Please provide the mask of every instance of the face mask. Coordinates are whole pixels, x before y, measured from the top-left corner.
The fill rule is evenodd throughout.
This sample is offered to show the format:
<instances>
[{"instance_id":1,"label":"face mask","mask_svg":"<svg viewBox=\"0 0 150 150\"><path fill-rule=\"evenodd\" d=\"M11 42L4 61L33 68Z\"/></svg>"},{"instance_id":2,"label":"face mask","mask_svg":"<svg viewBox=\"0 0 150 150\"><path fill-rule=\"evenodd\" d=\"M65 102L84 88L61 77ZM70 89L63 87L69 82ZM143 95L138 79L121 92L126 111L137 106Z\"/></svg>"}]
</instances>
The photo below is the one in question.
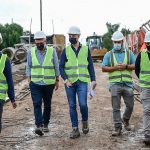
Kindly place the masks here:
<instances>
[{"instance_id":1,"label":"face mask","mask_svg":"<svg viewBox=\"0 0 150 150\"><path fill-rule=\"evenodd\" d=\"M115 43L114 46L115 51L116 50L120 50L122 46L120 45L122 44Z\"/></svg>"},{"instance_id":2,"label":"face mask","mask_svg":"<svg viewBox=\"0 0 150 150\"><path fill-rule=\"evenodd\" d=\"M78 42L76 38L69 38L70 43L72 44L76 44Z\"/></svg>"},{"instance_id":3,"label":"face mask","mask_svg":"<svg viewBox=\"0 0 150 150\"><path fill-rule=\"evenodd\" d=\"M37 49L39 50L43 50L45 47L45 45L43 44L39 44L41 45L37 45Z\"/></svg>"}]
</instances>

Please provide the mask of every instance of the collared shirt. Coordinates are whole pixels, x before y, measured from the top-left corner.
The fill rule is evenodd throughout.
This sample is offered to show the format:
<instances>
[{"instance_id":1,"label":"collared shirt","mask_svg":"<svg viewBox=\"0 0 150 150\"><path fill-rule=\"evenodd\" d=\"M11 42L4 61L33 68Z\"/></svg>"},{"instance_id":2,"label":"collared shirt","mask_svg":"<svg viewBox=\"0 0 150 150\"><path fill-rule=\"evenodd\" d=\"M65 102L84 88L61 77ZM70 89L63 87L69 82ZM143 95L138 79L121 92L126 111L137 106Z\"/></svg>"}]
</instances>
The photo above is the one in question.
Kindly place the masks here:
<instances>
[{"instance_id":1,"label":"collared shirt","mask_svg":"<svg viewBox=\"0 0 150 150\"><path fill-rule=\"evenodd\" d=\"M60 75L59 70L59 66L58 59L55 47L54 49L53 57L52 61L54 65L55 73L56 77ZM27 61L26 72L26 76L29 77L31 76L31 71L32 63L31 59L32 61L31 56L31 52L29 49L27 56ZM44 61L46 53L46 48L45 50L42 54L36 47L36 54L39 64L41 64L42 65ZM40 85L44 85L46 84L42 81L38 81L40 82L36 82L36 84Z\"/></svg>"},{"instance_id":2,"label":"collared shirt","mask_svg":"<svg viewBox=\"0 0 150 150\"><path fill-rule=\"evenodd\" d=\"M121 52L117 52L116 50L112 49L112 50L114 53L117 63L123 63L124 61L125 53L126 49L124 48L123 47ZM111 53L107 52L104 57L103 59L102 66L103 67L107 66L110 67L111 66L110 59L110 54ZM109 89L111 89L112 85L117 84L124 84L128 86L133 88L133 84L131 83L125 82L121 82L119 83L110 83L109 85ZM131 50L130 57L130 64L135 64L135 57L132 51Z\"/></svg>"},{"instance_id":3,"label":"collared shirt","mask_svg":"<svg viewBox=\"0 0 150 150\"><path fill-rule=\"evenodd\" d=\"M67 59L66 54L66 50L65 48L62 52L60 60L59 68L60 70L60 74L63 79L64 80L68 79L68 78L65 72L65 65L68 60ZM88 59L87 57L88 63L88 69L91 81L95 81L96 80L94 68L92 59L89 48L88 50ZM72 48L76 55L77 57L82 46L81 43L77 50L71 45Z\"/></svg>"},{"instance_id":4,"label":"collared shirt","mask_svg":"<svg viewBox=\"0 0 150 150\"><path fill-rule=\"evenodd\" d=\"M4 71L3 71L5 78L6 76L7 85L8 83L8 88L7 92L8 96L12 103L13 101L14 103L15 99L14 86L12 74L11 63L12 62L8 59L6 59ZM2 55L0 51L0 57L1 59L1 55Z\"/></svg>"}]
</instances>

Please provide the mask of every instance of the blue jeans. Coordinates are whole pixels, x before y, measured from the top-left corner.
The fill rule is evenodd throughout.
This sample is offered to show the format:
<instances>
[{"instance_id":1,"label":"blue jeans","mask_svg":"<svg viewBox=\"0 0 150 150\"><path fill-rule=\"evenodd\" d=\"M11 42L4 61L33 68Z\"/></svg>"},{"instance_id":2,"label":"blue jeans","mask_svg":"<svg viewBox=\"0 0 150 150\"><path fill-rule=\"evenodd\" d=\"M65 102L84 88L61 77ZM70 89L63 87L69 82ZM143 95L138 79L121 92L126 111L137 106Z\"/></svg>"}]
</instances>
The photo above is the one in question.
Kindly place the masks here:
<instances>
[{"instance_id":1,"label":"blue jeans","mask_svg":"<svg viewBox=\"0 0 150 150\"><path fill-rule=\"evenodd\" d=\"M30 87L31 95L33 103L34 109L35 123L37 127L39 127L43 124L46 125L50 124L49 123L51 112L51 102L54 86L55 85L38 85L32 82L30 82ZM42 111L42 101L43 99L44 107L43 114Z\"/></svg>"},{"instance_id":2,"label":"blue jeans","mask_svg":"<svg viewBox=\"0 0 150 150\"><path fill-rule=\"evenodd\" d=\"M1 100L0 98L0 132L1 134L2 124L2 116L3 110L4 100Z\"/></svg>"},{"instance_id":3,"label":"blue jeans","mask_svg":"<svg viewBox=\"0 0 150 150\"><path fill-rule=\"evenodd\" d=\"M87 98L88 84L84 82L77 80L79 81L77 81L70 87L68 88L65 84L65 88L68 100L69 106L70 114L72 125L72 127L78 127L78 116L76 108L77 107L76 104L76 95L78 96L78 100L80 108L81 115L82 117L82 121L87 121L88 119L88 113Z\"/></svg>"},{"instance_id":4,"label":"blue jeans","mask_svg":"<svg viewBox=\"0 0 150 150\"><path fill-rule=\"evenodd\" d=\"M126 120L130 120L131 115L133 110L134 104L134 99L133 90L132 88L127 86L124 84L116 84L112 86L111 91L111 96L113 112L113 119L115 128L122 128L122 122L120 108L121 110L121 97L123 97L124 101L126 107L124 112L123 114L123 118Z\"/></svg>"}]
</instances>

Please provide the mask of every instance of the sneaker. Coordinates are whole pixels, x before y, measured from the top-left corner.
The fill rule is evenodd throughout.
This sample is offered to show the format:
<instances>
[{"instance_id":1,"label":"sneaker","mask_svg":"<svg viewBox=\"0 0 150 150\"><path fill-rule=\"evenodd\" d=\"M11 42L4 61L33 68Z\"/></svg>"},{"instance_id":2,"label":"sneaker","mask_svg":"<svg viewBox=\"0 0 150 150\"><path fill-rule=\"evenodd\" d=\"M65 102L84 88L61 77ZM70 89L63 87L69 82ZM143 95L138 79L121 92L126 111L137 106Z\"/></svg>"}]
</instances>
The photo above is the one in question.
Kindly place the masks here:
<instances>
[{"instance_id":1,"label":"sneaker","mask_svg":"<svg viewBox=\"0 0 150 150\"><path fill-rule=\"evenodd\" d=\"M123 125L124 123L124 127L127 131L131 131L131 127L129 123L129 120L123 118L122 121Z\"/></svg>"},{"instance_id":2,"label":"sneaker","mask_svg":"<svg viewBox=\"0 0 150 150\"><path fill-rule=\"evenodd\" d=\"M150 145L150 138L146 138L146 136L143 141L145 144L146 145Z\"/></svg>"},{"instance_id":3,"label":"sneaker","mask_svg":"<svg viewBox=\"0 0 150 150\"><path fill-rule=\"evenodd\" d=\"M39 135L39 136L43 136L44 134L42 130L42 127L38 127L35 129L35 133Z\"/></svg>"},{"instance_id":4,"label":"sneaker","mask_svg":"<svg viewBox=\"0 0 150 150\"><path fill-rule=\"evenodd\" d=\"M89 132L88 121L83 121L82 124L82 130L84 134L87 134Z\"/></svg>"},{"instance_id":5,"label":"sneaker","mask_svg":"<svg viewBox=\"0 0 150 150\"><path fill-rule=\"evenodd\" d=\"M43 132L49 132L49 130L48 125L44 125L43 128Z\"/></svg>"},{"instance_id":6,"label":"sneaker","mask_svg":"<svg viewBox=\"0 0 150 150\"><path fill-rule=\"evenodd\" d=\"M115 128L115 131L112 132L112 136L117 136L121 135L121 130L123 129L119 128Z\"/></svg>"},{"instance_id":7,"label":"sneaker","mask_svg":"<svg viewBox=\"0 0 150 150\"><path fill-rule=\"evenodd\" d=\"M80 133L78 128L73 128L72 132L70 134L70 138L73 139L80 137Z\"/></svg>"}]
</instances>

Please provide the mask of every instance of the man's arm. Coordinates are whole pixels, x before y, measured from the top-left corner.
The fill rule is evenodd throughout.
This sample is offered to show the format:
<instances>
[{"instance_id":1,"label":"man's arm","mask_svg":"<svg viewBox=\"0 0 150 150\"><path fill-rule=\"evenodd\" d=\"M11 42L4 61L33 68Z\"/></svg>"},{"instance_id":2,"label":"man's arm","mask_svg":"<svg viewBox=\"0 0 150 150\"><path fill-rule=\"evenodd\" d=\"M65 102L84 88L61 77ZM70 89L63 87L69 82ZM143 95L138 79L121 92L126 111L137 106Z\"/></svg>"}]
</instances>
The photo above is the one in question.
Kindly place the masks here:
<instances>
[{"instance_id":1,"label":"man's arm","mask_svg":"<svg viewBox=\"0 0 150 150\"><path fill-rule=\"evenodd\" d=\"M141 58L141 53L139 53L136 59L135 64L135 73L139 79L140 70L140 66Z\"/></svg>"},{"instance_id":2,"label":"man's arm","mask_svg":"<svg viewBox=\"0 0 150 150\"><path fill-rule=\"evenodd\" d=\"M54 50L53 55L53 60L55 71L56 78L60 79L59 78L60 73L59 70L59 66L57 53L55 48Z\"/></svg>"},{"instance_id":3,"label":"man's arm","mask_svg":"<svg viewBox=\"0 0 150 150\"><path fill-rule=\"evenodd\" d=\"M59 68L61 77L62 77L64 81L69 78L67 76L66 74L64 68L65 70L65 64L67 60L65 50L65 48L62 52L60 59Z\"/></svg>"},{"instance_id":4,"label":"man's arm","mask_svg":"<svg viewBox=\"0 0 150 150\"><path fill-rule=\"evenodd\" d=\"M32 66L31 61L31 54L30 50L28 50L27 57L26 70L26 76L28 77L28 81L30 84L31 78L31 64Z\"/></svg>"},{"instance_id":5,"label":"man's arm","mask_svg":"<svg viewBox=\"0 0 150 150\"><path fill-rule=\"evenodd\" d=\"M89 63L88 65L88 69L91 81L96 81L95 72L93 62L90 51L88 48L88 58L87 59Z\"/></svg>"},{"instance_id":6,"label":"man's arm","mask_svg":"<svg viewBox=\"0 0 150 150\"><path fill-rule=\"evenodd\" d=\"M8 88L7 92L8 96L11 101L11 102L15 102L15 99L14 86L12 74L11 63L9 59L7 59L5 65L4 71L4 75L5 75L8 86Z\"/></svg>"}]
</instances>

